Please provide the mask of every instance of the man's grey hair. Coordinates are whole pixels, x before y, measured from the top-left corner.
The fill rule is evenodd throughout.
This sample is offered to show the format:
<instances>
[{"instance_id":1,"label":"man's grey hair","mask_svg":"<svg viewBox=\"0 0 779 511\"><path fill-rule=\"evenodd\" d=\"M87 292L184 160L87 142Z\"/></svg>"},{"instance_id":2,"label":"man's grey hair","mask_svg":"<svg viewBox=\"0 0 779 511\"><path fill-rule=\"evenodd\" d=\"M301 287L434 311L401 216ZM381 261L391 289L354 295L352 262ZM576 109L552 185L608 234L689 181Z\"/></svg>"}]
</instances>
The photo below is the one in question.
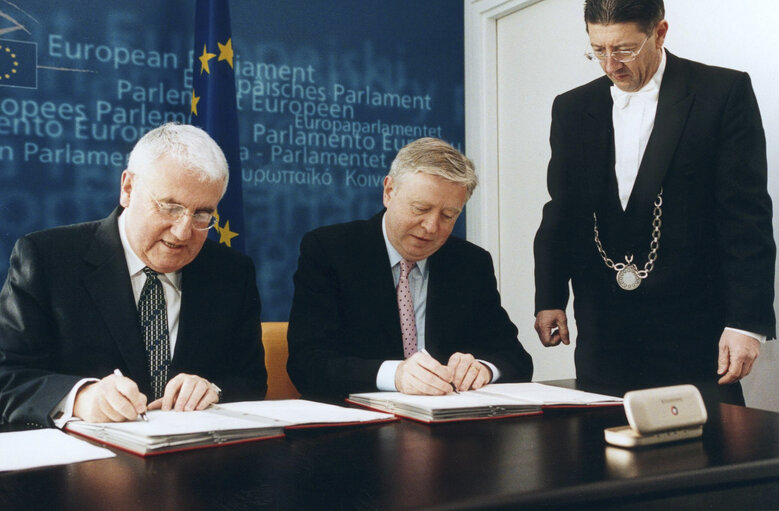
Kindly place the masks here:
<instances>
[{"instance_id":1,"label":"man's grey hair","mask_svg":"<svg viewBox=\"0 0 779 511\"><path fill-rule=\"evenodd\" d=\"M608 25L618 23L627 23L632 22L637 24L643 33L649 35L652 30L665 16L664 0L585 0L584 9L584 18L586 24Z\"/></svg>"},{"instance_id":2,"label":"man's grey hair","mask_svg":"<svg viewBox=\"0 0 779 511\"><path fill-rule=\"evenodd\" d=\"M229 176L228 166L225 156L216 142L202 129L191 125L172 123L166 123L146 133L135 145L130 154L128 164L128 171L141 178L153 170L156 162L163 158L167 158L179 164L184 168L197 174L200 180L206 182L223 182L222 196L226 192Z\"/></svg>"},{"instance_id":3,"label":"man's grey hair","mask_svg":"<svg viewBox=\"0 0 779 511\"><path fill-rule=\"evenodd\" d=\"M404 146L397 154L393 161L388 175L398 182L402 182L403 176L408 174L421 173L439 176L449 181L462 184L466 187L468 199L471 195L478 183L473 162L459 151L444 141L436 138L427 137L418 139Z\"/></svg>"}]
</instances>

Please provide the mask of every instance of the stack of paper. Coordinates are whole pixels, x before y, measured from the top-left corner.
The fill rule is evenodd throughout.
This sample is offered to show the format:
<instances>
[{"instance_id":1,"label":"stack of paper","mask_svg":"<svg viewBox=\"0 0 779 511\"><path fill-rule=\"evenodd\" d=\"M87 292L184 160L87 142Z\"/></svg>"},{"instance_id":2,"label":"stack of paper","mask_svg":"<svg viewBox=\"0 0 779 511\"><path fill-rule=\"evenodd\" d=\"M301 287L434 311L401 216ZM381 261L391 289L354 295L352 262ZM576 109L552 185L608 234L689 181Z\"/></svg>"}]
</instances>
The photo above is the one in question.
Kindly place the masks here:
<instances>
[{"instance_id":1,"label":"stack of paper","mask_svg":"<svg viewBox=\"0 0 779 511\"><path fill-rule=\"evenodd\" d=\"M343 426L397 420L390 414L359 410L304 400L280 400L230 403L213 406L203 411L180 412L155 410L147 413L148 421L136 420L131 422L113 423L91 423L79 421L69 422L65 428L69 431L142 456L280 437L286 428L303 427Z\"/></svg>"},{"instance_id":2,"label":"stack of paper","mask_svg":"<svg viewBox=\"0 0 779 511\"><path fill-rule=\"evenodd\" d=\"M535 383L490 384L478 390L437 396L422 396L402 394L397 392L378 392L351 394L347 401L356 404L425 422L441 422L490 418L498 418L542 413L543 408L609 406L622 404L622 399L615 397Z\"/></svg>"}]
</instances>

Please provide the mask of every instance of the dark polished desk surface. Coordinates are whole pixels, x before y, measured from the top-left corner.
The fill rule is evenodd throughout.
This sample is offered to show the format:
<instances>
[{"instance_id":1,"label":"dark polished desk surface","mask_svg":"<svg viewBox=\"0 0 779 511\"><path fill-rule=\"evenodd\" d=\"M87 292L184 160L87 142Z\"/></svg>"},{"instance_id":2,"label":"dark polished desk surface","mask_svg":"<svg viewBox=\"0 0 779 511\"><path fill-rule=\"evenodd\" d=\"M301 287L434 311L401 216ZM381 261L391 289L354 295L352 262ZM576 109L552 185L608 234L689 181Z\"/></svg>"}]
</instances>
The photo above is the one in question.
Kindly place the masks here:
<instances>
[{"instance_id":1,"label":"dark polished desk surface","mask_svg":"<svg viewBox=\"0 0 779 511\"><path fill-rule=\"evenodd\" d=\"M117 511L134 509L167 510L341 509L346 510L441 509L521 509L550 508L595 509L779 509L779 414L730 405L708 404L709 418L701 440L636 451L606 446L602 429L627 423L622 408L553 411L540 416L428 426L410 421L360 427L293 431L286 438L144 458L120 452L112 459L0 474L0 510L30 509L101 510Z\"/></svg>"}]
</instances>

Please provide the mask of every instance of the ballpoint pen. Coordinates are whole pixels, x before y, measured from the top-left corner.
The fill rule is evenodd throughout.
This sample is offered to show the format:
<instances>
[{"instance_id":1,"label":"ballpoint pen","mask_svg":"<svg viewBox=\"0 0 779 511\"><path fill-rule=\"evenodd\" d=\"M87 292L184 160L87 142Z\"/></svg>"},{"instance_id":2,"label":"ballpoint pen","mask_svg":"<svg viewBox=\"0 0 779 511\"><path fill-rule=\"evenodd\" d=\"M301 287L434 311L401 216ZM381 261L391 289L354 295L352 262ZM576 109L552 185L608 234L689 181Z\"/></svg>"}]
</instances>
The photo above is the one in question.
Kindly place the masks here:
<instances>
[{"instance_id":1,"label":"ballpoint pen","mask_svg":"<svg viewBox=\"0 0 779 511\"><path fill-rule=\"evenodd\" d=\"M113 372L114 375L121 377L123 377L123 375L120 369L116 368ZM148 422L149 420L145 412L140 412L140 416L142 420Z\"/></svg>"}]
</instances>

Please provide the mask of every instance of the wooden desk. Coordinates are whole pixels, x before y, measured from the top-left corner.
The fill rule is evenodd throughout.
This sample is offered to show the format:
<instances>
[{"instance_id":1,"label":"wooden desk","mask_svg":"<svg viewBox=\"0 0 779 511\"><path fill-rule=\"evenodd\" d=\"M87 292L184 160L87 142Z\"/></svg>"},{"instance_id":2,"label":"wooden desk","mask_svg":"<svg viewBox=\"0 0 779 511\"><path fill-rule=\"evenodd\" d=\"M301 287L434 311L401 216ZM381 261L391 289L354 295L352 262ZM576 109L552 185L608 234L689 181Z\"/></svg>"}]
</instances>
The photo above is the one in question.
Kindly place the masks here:
<instances>
[{"instance_id":1,"label":"wooden desk","mask_svg":"<svg viewBox=\"0 0 779 511\"><path fill-rule=\"evenodd\" d=\"M0 509L114 510L172 510L341 509L345 510L442 509L630 509L779 509L779 414L729 405L712 405L702 440L635 452L604 445L603 428L627 423L621 408L580 411L557 411L541 416L429 426L408 421L366 427L299 431L290 433L287 438L155 457L146 459L119 452L117 458L11 473L0 473Z\"/></svg>"}]
</instances>

